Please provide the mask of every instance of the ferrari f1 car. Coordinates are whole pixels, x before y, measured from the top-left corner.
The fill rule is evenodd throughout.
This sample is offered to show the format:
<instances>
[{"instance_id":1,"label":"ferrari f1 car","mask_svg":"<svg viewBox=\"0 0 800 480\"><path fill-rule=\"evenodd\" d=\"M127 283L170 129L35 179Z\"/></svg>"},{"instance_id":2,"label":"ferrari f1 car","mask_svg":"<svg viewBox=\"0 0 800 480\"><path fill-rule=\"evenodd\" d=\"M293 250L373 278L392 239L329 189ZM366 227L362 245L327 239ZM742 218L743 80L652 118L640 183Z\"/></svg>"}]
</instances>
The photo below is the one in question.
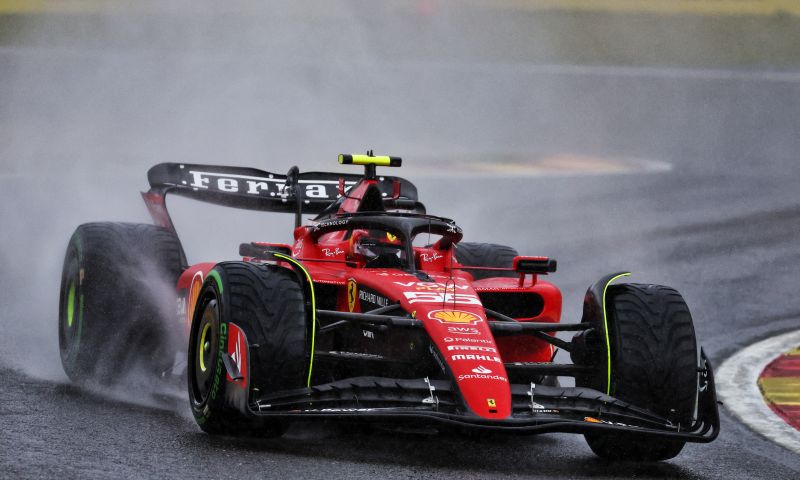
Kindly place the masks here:
<instances>
[{"instance_id":1,"label":"ferrari f1 car","mask_svg":"<svg viewBox=\"0 0 800 480\"><path fill-rule=\"evenodd\" d=\"M339 164L364 166L364 175L299 171L295 166L285 176L247 168L166 163L157 165L147 173L151 189L142 195L155 224L95 223L80 225L70 240L62 276L59 337L64 370L75 381L111 382L133 364L161 372L185 370L191 409L200 428L211 434L281 435L293 420L325 419L444 429L521 433L570 432L583 434L592 450L601 457L655 461L675 457L687 442L710 442L718 435L719 423L712 368L696 341L692 318L683 297L673 288L649 284L617 283L628 272L612 273L589 286L580 323L560 323L561 292L541 277L556 272L556 260L539 256L522 256L510 247L462 242L462 229L452 220L427 214L414 185L402 178L376 174L377 167L400 167L401 158L367 155L339 155ZM188 265L164 200L169 193L225 206L295 214L293 244L251 242L240 245L241 260ZM572 363L553 362L558 350L568 353ZM302 225L302 215L316 215L309 225Z\"/></svg>"}]
</instances>

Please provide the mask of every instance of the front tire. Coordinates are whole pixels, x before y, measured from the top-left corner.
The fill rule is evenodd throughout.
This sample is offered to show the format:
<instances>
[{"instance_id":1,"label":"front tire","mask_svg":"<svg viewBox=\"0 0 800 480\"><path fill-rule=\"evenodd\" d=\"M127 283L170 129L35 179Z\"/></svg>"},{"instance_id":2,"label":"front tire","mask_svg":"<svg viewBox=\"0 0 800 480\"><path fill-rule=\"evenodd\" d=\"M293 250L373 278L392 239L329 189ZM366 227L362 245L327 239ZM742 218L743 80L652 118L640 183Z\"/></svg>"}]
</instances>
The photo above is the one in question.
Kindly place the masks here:
<instances>
[{"instance_id":1,"label":"front tire","mask_svg":"<svg viewBox=\"0 0 800 480\"><path fill-rule=\"evenodd\" d=\"M198 425L208 434L257 434L261 436L281 436L287 427L282 422L257 417L250 412L249 406L262 395L288 389L305 387L308 373L307 334L307 309L302 287L293 272L281 267L245 262L225 262L217 265L208 275L200 294L194 314L189 342L188 384L191 408ZM246 356L244 381L234 382L227 372L225 362L235 362L234 353L230 347L229 333L241 330L243 336L242 340L236 339Z\"/></svg>"},{"instance_id":2,"label":"front tire","mask_svg":"<svg viewBox=\"0 0 800 480\"><path fill-rule=\"evenodd\" d=\"M607 318L611 351L611 376L610 395L640 407L645 408L686 428L692 425L697 396L697 349L692 317L682 296L674 289L657 285L624 284L609 286L606 300ZM660 461L675 457L683 447L686 441L641 436L626 432L593 432L585 435L588 445L598 456L612 460ZM592 379L590 386L606 385L605 373L603 379ZM604 359L597 364L607 364ZM602 332L602 325L597 328Z\"/></svg>"}]
</instances>

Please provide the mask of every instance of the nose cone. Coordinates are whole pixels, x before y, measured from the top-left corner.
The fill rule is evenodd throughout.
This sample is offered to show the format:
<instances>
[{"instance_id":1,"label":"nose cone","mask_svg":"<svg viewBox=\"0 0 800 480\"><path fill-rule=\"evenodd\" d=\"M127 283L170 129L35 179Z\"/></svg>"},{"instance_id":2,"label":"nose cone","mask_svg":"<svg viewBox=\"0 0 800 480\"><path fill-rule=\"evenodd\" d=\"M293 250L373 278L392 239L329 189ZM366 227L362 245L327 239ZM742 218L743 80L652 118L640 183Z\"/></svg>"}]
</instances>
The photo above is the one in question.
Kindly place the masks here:
<instances>
[{"instance_id":1,"label":"nose cone","mask_svg":"<svg viewBox=\"0 0 800 480\"><path fill-rule=\"evenodd\" d=\"M453 309L432 309L424 312L418 311L417 318L422 319L429 335L443 356L453 375L468 407L478 416L490 419L506 419L511 413L511 393L507 374L485 317L482 307L474 306L461 306Z\"/></svg>"},{"instance_id":2,"label":"nose cone","mask_svg":"<svg viewBox=\"0 0 800 480\"><path fill-rule=\"evenodd\" d=\"M398 300L405 311L412 312L417 320L421 320L430 338L436 346L454 379L469 410L479 417L490 419L503 419L509 417L512 411L510 386L505 368L487 321L484 309L477 293L470 284L470 278L448 275L429 274L432 280L422 281L414 275L390 270L362 270L354 273L354 278L361 284L365 284L378 291L386 292L386 297Z\"/></svg>"}]
</instances>

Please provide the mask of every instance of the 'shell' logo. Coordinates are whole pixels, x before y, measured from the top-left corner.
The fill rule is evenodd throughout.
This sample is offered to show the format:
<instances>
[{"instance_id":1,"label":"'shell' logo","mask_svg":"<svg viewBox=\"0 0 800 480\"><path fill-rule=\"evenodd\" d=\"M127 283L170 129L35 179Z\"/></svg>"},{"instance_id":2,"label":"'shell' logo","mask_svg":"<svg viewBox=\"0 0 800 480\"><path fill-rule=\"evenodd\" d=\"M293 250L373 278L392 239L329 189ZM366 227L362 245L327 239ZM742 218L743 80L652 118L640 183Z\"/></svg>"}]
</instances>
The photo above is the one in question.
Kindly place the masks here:
<instances>
[{"instance_id":1,"label":"'shell' logo","mask_svg":"<svg viewBox=\"0 0 800 480\"><path fill-rule=\"evenodd\" d=\"M428 314L430 319L438 320L442 323L451 324L466 324L473 325L483 320L480 317L472 313L458 310L434 310Z\"/></svg>"}]
</instances>

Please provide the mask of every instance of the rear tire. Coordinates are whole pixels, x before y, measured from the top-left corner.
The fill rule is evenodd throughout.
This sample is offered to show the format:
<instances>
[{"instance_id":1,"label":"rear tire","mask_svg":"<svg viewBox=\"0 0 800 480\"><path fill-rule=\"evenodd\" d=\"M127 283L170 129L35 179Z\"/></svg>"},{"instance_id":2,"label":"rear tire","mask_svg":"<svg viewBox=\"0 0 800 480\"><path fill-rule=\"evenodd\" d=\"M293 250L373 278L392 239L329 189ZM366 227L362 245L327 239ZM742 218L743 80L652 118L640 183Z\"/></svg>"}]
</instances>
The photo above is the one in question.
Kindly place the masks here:
<instances>
[{"instance_id":1,"label":"rear tire","mask_svg":"<svg viewBox=\"0 0 800 480\"><path fill-rule=\"evenodd\" d=\"M510 268L513 266L513 260L518 254L514 248L502 245L483 243L461 242L456 244L455 248L456 260L461 264L465 266L483 267ZM473 277L476 280L495 277L517 277L518 273L511 271L497 271L467 270Z\"/></svg>"},{"instance_id":2,"label":"rear tire","mask_svg":"<svg viewBox=\"0 0 800 480\"><path fill-rule=\"evenodd\" d=\"M281 267L244 262L225 262L215 266L208 276L201 291L194 314L189 342L188 384L191 407L198 425L208 434L257 434L261 436L281 436L287 426L279 421L257 417L249 412L249 405L261 395L305 386L308 372L306 304L302 287L293 272ZM229 382L222 355L229 355L227 335L233 324L243 331L247 345L246 390Z\"/></svg>"},{"instance_id":3,"label":"rear tire","mask_svg":"<svg viewBox=\"0 0 800 480\"><path fill-rule=\"evenodd\" d=\"M63 369L70 379L77 383L93 382L111 386L137 366L142 367L156 376L174 363L176 348L174 321L167 314L175 309L168 292L173 292L183 266L181 245L173 232L154 225L104 222L84 224L77 228L69 242L63 268L60 294L59 329L59 343Z\"/></svg>"},{"instance_id":4,"label":"rear tire","mask_svg":"<svg viewBox=\"0 0 800 480\"><path fill-rule=\"evenodd\" d=\"M611 352L611 395L632 404L649 410L687 428L692 424L697 395L697 348L692 318L683 297L674 289L658 285L623 284L609 286L606 301ZM659 461L675 457L683 448L685 441L643 436L625 432L595 432L584 435L590 447L600 457L613 460ZM603 379L593 379L590 386L605 385L607 372L603 372ZM607 364L604 358L598 364ZM601 325L597 331L603 332Z\"/></svg>"}]
</instances>

